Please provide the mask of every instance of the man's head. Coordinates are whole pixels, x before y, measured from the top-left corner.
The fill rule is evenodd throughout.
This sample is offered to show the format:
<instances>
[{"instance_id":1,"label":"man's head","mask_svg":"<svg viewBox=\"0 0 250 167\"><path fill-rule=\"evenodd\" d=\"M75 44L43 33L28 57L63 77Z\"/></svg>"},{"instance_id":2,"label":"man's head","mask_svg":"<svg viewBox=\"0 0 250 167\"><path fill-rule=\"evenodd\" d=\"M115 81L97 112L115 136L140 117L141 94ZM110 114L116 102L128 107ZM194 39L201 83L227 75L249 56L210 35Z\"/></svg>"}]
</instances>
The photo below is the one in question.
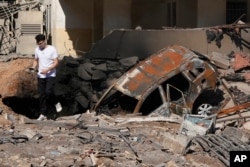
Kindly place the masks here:
<instances>
[{"instance_id":1,"label":"man's head","mask_svg":"<svg viewBox=\"0 0 250 167\"><path fill-rule=\"evenodd\" d=\"M37 44L42 51L46 46L47 45L45 35L41 34L37 34L39 35L36 35L35 39L36 39Z\"/></svg>"}]
</instances>

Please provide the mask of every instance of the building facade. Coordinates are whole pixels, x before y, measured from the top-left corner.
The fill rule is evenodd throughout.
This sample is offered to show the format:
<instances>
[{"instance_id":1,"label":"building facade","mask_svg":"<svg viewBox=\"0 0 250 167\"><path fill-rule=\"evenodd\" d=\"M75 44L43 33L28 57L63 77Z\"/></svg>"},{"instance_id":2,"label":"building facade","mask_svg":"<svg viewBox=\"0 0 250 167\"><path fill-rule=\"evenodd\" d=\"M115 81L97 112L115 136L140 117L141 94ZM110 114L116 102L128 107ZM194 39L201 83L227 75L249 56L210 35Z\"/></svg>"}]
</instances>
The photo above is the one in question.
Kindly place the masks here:
<instances>
[{"instance_id":1,"label":"building facade","mask_svg":"<svg viewBox=\"0 0 250 167\"><path fill-rule=\"evenodd\" d=\"M202 0L73 0L75 1L67 0L6 0L1 2L0 17L1 34L6 37L2 41L0 50L2 54L10 53L14 51L20 54L31 54L31 48L35 47L34 39L34 35L40 32L46 34L50 43L56 46L60 55L70 55L75 56L83 54L89 50L96 42L106 36L114 29L146 29L161 30L171 28L198 28L229 24L240 20L247 23L250 18L250 0L212 0L208 1ZM6 15L6 10L11 13ZM9 37L14 34L15 37ZM30 47L26 50L22 49Z\"/></svg>"},{"instance_id":2,"label":"building facade","mask_svg":"<svg viewBox=\"0 0 250 167\"><path fill-rule=\"evenodd\" d=\"M76 0L72 1L66 0L54 0L52 6L55 6L51 10L55 10L53 18L54 18L53 33L55 45L58 47L62 54L67 53L67 51L74 52L69 54L79 54L77 53L88 51L95 42L108 34L113 29L134 29L137 27L144 29L161 29L165 27L194 28L215 26L234 23L238 18L245 22L249 22L250 14L250 0L212 0L208 1L202 0Z\"/></svg>"}]
</instances>

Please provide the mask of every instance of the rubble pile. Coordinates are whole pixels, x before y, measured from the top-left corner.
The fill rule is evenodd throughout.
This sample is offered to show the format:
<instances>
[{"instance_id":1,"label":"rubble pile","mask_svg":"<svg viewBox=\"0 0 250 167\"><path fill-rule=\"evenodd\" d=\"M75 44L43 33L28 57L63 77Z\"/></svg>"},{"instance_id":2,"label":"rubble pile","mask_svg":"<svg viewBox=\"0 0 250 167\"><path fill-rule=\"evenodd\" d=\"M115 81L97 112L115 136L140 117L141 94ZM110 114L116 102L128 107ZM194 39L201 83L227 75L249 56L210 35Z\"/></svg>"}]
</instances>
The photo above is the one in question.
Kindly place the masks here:
<instances>
[{"instance_id":1,"label":"rubble pile","mask_svg":"<svg viewBox=\"0 0 250 167\"><path fill-rule=\"evenodd\" d=\"M231 86L229 89L230 91L233 95L236 103L239 104L250 102L250 95L246 93L241 90L236 86Z\"/></svg>"},{"instance_id":2,"label":"rubble pile","mask_svg":"<svg viewBox=\"0 0 250 167\"><path fill-rule=\"evenodd\" d=\"M86 111L92 107L112 84L126 72L141 61L138 57L130 57L118 59L107 59L93 58L85 56L78 58L74 58L70 56L65 56L61 61L58 68L58 72L55 92L64 106L65 111L60 114L66 114L71 113L73 114ZM219 80L224 79L228 82L236 83L237 82L241 82L248 83L249 66L245 64L249 61L249 56L245 53L235 53L233 52L228 55L224 55L219 53L214 52L208 56L209 60L218 68L218 74ZM227 90L233 99L235 104L241 104L245 103L250 102L250 98L248 92L242 91L236 86L230 86L230 83ZM70 108L70 112L66 110ZM242 58L235 58L240 57Z\"/></svg>"},{"instance_id":3,"label":"rubble pile","mask_svg":"<svg viewBox=\"0 0 250 167\"><path fill-rule=\"evenodd\" d=\"M185 147L187 140L185 136L177 136L179 126L180 118L176 117L170 117L168 121L156 122L149 119L144 122L135 122L135 119L140 117L133 115L110 117L106 115L101 115L97 116L92 113L85 113L83 114L58 118L56 121L49 120L45 121L38 121L12 115L12 128L8 129L2 129L0 133L0 159L1 165L8 166L15 166L19 167L24 166L77 166L122 166L184 166L203 165L205 161L210 163L210 167L215 166L223 167L225 165L216 158L207 156L209 154L201 154L197 160L195 155L188 154L187 158L181 154Z\"/></svg>"},{"instance_id":4,"label":"rubble pile","mask_svg":"<svg viewBox=\"0 0 250 167\"><path fill-rule=\"evenodd\" d=\"M230 151L236 151L240 150L242 151L246 151L250 149L250 145L241 141L241 140L233 135L222 135L208 134L210 135L198 136L197 136L191 139L187 145L187 146L184 151L184 155L185 154L190 151L201 150L205 150L203 151L209 152L214 156L215 156L223 162L226 166L230 166ZM193 145L193 147L192 148L189 146ZM201 148L196 148L199 147Z\"/></svg>"},{"instance_id":5,"label":"rubble pile","mask_svg":"<svg viewBox=\"0 0 250 167\"><path fill-rule=\"evenodd\" d=\"M112 59L92 59L86 56L75 58L67 56L60 60L56 82L55 93L63 107L63 111L51 117L52 120L40 121L33 119L38 109L37 98L34 87L34 78L36 74L26 71L32 61L12 64L22 67L22 71L16 71L11 76L3 75L7 80L4 89L13 90L1 95L3 102L19 114L14 115L1 111L0 118L9 121L5 126L1 126L0 137L0 161L2 165L19 166L140 166L195 166L203 165L205 161L208 166L229 166L228 154L231 150L249 148L249 106L249 86L245 77L241 80L231 79L227 76L244 76L249 73L245 62L241 67L233 57L215 53L207 57L218 69L218 82L203 73L214 74L212 68L208 68L209 64L204 63L206 59L201 61L197 57L189 62L185 61L177 67L173 66L174 69L184 69L183 76L177 75L163 83L164 90L159 83L153 85L160 90L160 96L170 90L175 90L173 95L179 94L183 96L189 85L182 82L185 76L192 78L199 87L208 85L204 80L208 80L210 85L217 85L225 94L229 94L229 101L226 97L218 106L213 107L207 103L201 106L202 112L212 107L213 113L205 112L201 115L193 115L184 112L182 116L173 113L165 115L160 113L166 111L168 106L163 103L162 107L156 108L148 115L141 115L141 113L114 113L110 116L87 110L95 104L115 81L131 69L137 69L139 78L136 83L142 82L140 72L148 68L142 68L144 62L139 62L138 57L132 57ZM180 106L184 101L175 95L175 100L171 102L171 109L175 108L181 110ZM151 70L150 63L157 69L162 69L153 65L154 61L159 62L158 56L163 59L163 54L156 54L151 61L146 61L147 67ZM184 49L176 46L170 49L171 56L175 53L183 53ZM135 75L127 75L123 79L134 82ZM152 101L146 101L146 107L152 106ZM149 76L149 72L144 72L145 78ZM171 64L170 58L166 58L166 62ZM112 100L110 104L117 105ZM33 97L26 97L27 93ZM233 68L237 66L237 71ZM154 101L156 96L152 96ZM226 144L221 145L222 141ZM173 106L175 101L177 105Z\"/></svg>"},{"instance_id":6,"label":"rubble pile","mask_svg":"<svg viewBox=\"0 0 250 167\"><path fill-rule=\"evenodd\" d=\"M249 78L250 57L250 55L249 54L244 52L239 53L235 53L233 52L228 55L219 55L219 57L223 57L224 61L224 64L228 64L227 68L224 68L221 73L221 77L222 77L229 81L234 81L247 82L247 83L250 81Z\"/></svg>"},{"instance_id":7,"label":"rubble pile","mask_svg":"<svg viewBox=\"0 0 250 167\"><path fill-rule=\"evenodd\" d=\"M235 85L232 83L236 83L239 82L249 84L250 80L249 76L250 74L249 68L250 66L250 56L248 53L242 52L238 53L232 52L227 55L225 55L218 53L214 52L209 56L208 56L212 63L217 67L219 72L218 73L220 80L225 79L227 83L228 82L233 84L229 85L231 84L228 85L228 90L234 100L235 104L240 104L248 102L250 102L250 98L248 92L245 92L240 89L237 85L233 86L231 85Z\"/></svg>"},{"instance_id":8,"label":"rubble pile","mask_svg":"<svg viewBox=\"0 0 250 167\"><path fill-rule=\"evenodd\" d=\"M68 112L72 114L81 112L85 111L90 108L93 104L97 102L101 96L113 83L117 79L129 69L139 62L138 57L131 57L114 60L109 60L103 59L103 60L83 58L74 58L70 56L65 56L60 62L56 79L55 94L63 105L63 108L70 108L70 111L62 111L67 113ZM70 104L72 106L66 106Z\"/></svg>"}]
</instances>

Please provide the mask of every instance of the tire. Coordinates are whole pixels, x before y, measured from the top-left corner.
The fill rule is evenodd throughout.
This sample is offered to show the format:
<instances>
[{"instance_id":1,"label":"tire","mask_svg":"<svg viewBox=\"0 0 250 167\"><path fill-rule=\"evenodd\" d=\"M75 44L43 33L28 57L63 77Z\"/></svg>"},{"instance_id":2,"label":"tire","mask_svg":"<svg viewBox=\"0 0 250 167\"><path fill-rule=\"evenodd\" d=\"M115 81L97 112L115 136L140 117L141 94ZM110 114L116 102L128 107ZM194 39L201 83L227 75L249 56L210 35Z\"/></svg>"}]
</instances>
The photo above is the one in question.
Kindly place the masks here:
<instances>
[{"instance_id":1,"label":"tire","mask_svg":"<svg viewBox=\"0 0 250 167\"><path fill-rule=\"evenodd\" d=\"M197 114L203 116L208 116L213 114L216 108L216 106L215 108L212 104L208 103L201 103L196 110Z\"/></svg>"},{"instance_id":2,"label":"tire","mask_svg":"<svg viewBox=\"0 0 250 167\"><path fill-rule=\"evenodd\" d=\"M200 115L204 116L208 116L214 114L216 112L217 112L220 102L223 101L224 97L223 96L223 92L219 90L216 91L212 90L206 90L197 98L193 105L192 114Z\"/></svg>"}]
</instances>

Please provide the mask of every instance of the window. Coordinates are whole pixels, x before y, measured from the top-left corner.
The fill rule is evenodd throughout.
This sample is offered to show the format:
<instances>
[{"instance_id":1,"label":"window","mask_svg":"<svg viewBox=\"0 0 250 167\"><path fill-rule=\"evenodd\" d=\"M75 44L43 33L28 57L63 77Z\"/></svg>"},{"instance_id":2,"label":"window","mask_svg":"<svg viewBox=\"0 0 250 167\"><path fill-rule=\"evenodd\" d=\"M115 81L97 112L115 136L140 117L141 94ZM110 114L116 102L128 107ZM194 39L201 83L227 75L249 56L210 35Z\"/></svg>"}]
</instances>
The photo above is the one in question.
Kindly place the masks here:
<instances>
[{"instance_id":1,"label":"window","mask_svg":"<svg viewBox=\"0 0 250 167\"><path fill-rule=\"evenodd\" d=\"M236 21L240 18L241 21L246 22L247 22L247 16L246 18L247 10L247 5L246 1L242 1L236 0L238 1L229 1L227 2L226 11L226 22L227 24L231 24L235 22ZM241 18L239 17L244 16Z\"/></svg>"},{"instance_id":2,"label":"window","mask_svg":"<svg viewBox=\"0 0 250 167\"><path fill-rule=\"evenodd\" d=\"M183 73L179 73L174 76L168 79L161 84L162 86L165 90L166 93L167 89L166 91L167 84L168 84L172 85L178 89L184 92L187 92L188 91L190 86L189 81L181 74Z\"/></svg>"},{"instance_id":3,"label":"window","mask_svg":"<svg viewBox=\"0 0 250 167\"><path fill-rule=\"evenodd\" d=\"M139 113L140 111L143 115L147 115L149 114L161 106L162 106L163 103L159 89L158 87L157 89L156 89L146 98L141 107Z\"/></svg>"},{"instance_id":4,"label":"window","mask_svg":"<svg viewBox=\"0 0 250 167\"><path fill-rule=\"evenodd\" d=\"M167 5L167 26L172 27L176 26L176 2L168 2Z\"/></svg>"}]
</instances>

